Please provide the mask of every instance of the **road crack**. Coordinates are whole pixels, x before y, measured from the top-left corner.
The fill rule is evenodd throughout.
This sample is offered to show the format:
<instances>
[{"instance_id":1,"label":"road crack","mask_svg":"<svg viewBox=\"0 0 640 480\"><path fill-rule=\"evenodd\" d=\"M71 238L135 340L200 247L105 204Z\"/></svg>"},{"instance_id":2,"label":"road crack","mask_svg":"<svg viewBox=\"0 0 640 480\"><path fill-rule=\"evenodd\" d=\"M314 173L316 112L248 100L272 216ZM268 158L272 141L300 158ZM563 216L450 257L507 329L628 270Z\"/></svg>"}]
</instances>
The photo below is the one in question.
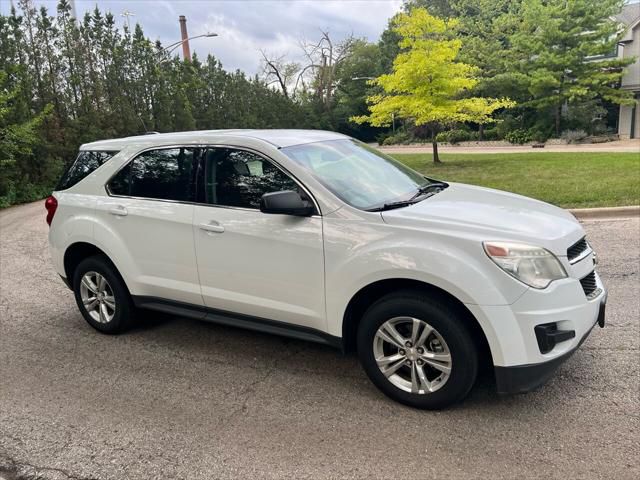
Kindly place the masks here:
<instances>
[{"instance_id":1,"label":"road crack","mask_svg":"<svg viewBox=\"0 0 640 480\"><path fill-rule=\"evenodd\" d=\"M0 479L5 480L96 480L96 477L84 477L75 475L64 469L58 468L37 466L29 463L16 461L6 456L0 455Z\"/></svg>"},{"instance_id":2,"label":"road crack","mask_svg":"<svg viewBox=\"0 0 640 480\"><path fill-rule=\"evenodd\" d=\"M242 404L228 415L222 419L222 424L227 420L229 420L240 414L246 413L248 409L248 403L251 398L251 396L257 389L259 385L263 384L271 378L278 370L280 364L289 360L294 357L302 351L302 347L291 351L286 355L284 357L275 359L270 366L266 367L264 374L241 389L237 396L238 401L242 400Z\"/></svg>"}]
</instances>

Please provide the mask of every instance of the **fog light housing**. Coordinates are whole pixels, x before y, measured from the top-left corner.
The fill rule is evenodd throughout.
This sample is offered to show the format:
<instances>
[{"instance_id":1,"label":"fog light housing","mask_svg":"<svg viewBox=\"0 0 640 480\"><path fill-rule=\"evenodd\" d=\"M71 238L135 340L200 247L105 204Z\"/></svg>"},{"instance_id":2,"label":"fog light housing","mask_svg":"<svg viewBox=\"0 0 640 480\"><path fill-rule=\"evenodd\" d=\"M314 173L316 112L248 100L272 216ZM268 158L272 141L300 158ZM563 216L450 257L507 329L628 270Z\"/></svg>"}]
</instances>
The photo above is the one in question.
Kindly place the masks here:
<instances>
[{"instance_id":1,"label":"fog light housing","mask_svg":"<svg viewBox=\"0 0 640 480\"><path fill-rule=\"evenodd\" d=\"M534 329L540 351L543 354L550 352L557 344L571 339L576 337L574 330L558 330L557 323L554 322L535 326Z\"/></svg>"}]
</instances>

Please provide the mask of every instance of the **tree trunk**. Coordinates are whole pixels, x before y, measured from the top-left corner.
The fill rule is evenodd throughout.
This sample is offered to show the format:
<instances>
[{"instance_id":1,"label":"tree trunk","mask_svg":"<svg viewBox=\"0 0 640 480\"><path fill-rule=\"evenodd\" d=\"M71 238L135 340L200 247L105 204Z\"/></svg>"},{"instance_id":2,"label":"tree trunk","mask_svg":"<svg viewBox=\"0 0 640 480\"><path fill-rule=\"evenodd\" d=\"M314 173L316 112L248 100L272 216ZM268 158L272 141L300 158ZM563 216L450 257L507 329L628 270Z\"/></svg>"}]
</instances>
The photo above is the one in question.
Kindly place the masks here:
<instances>
[{"instance_id":1,"label":"tree trunk","mask_svg":"<svg viewBox=\"0 0 640 480\"><path fill-rule=\"evenodd\" d=\"M433 153L433 160L434 164L440 164L442 163L439 158L438 148L438 144L434 137L433 141L432 139Z\"/></svg>"},{"instance_id":2,"label":"tree trunk","mask_svg":"<svg viewBox=\"0 0 640 480\"><path fill-rule=\"evenodd\" d=\"M484 139L484 126L483 124L479 124L479 138L478 136L479 141L483 141Z\"/></svg>"},{"instance_id":3,"label":"tree trunk","mask_svg":"<svg viewBox=\"0 0 640 480\"><path fill-rule=\"evenodd\" d=\"M562 103L557 106L556 110L555 119L555 127L556 137L559 138L561 133L561 123L562 107Z\"/></svg>"}]
</instances>

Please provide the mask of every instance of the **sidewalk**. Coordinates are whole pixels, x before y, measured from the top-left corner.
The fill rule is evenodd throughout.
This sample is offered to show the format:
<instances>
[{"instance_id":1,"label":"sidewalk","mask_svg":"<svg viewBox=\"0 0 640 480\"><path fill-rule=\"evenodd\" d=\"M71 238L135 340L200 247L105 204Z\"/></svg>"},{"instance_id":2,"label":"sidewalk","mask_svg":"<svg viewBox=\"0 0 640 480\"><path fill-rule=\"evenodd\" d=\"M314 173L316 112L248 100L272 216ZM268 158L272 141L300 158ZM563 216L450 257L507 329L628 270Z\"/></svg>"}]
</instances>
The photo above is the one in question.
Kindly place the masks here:
<instances>
[{"instance_id":1,"label":"sidewalk","mask_svg":"<svg viewBox=\"0 0 640 480\"><path fill-rule=\"evenodd\" d=\"M543 148L533 148L529 145L525 146L511 145L513 146L461 146L443 145L439 144L438 148L440 153L476 153L480 154L503 153L533 153L556 152L600 152L623 153L638 153L640 156L640 139L634 139L632 140L623 140L611 142L595 144L555 145L548 145ZM429 144L417 144L413 145L382 146L377 148L386 153L432 153L432 146Z\"/></svg>"}]
</instances>

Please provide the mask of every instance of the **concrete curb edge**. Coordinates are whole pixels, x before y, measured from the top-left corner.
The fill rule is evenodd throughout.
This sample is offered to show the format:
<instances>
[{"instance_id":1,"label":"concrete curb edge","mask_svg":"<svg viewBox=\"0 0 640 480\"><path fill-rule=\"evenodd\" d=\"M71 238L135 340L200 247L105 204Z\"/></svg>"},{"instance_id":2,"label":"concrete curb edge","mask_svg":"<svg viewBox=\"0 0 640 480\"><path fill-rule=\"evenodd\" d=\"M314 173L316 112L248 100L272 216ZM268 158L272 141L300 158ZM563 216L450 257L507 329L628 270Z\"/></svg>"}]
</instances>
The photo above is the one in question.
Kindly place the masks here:
<instances>
[{"instance_id":1,"label":"concrete curb edge","mask_svg":"<svg viewBox=\"0 0 640 480\"><path fill-rule=\"evenodd\" d=\"M568 210L579 219L599 219L632 217L636 217L640 216L640 205L636 206L626 206L618 207L596 208L574 209L570 209Z\"/></svg>"}]
</instances>

